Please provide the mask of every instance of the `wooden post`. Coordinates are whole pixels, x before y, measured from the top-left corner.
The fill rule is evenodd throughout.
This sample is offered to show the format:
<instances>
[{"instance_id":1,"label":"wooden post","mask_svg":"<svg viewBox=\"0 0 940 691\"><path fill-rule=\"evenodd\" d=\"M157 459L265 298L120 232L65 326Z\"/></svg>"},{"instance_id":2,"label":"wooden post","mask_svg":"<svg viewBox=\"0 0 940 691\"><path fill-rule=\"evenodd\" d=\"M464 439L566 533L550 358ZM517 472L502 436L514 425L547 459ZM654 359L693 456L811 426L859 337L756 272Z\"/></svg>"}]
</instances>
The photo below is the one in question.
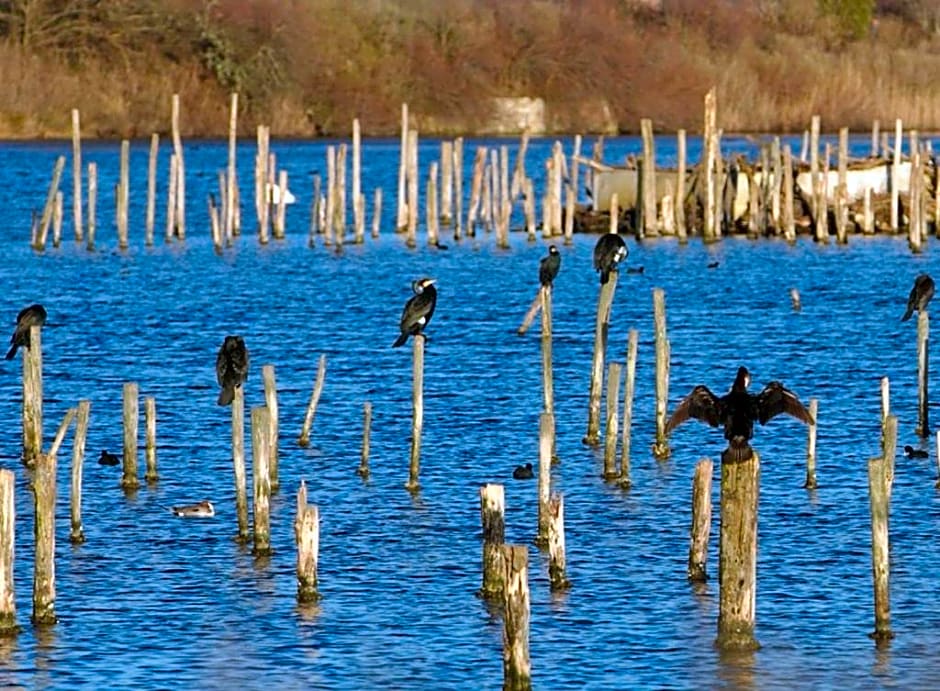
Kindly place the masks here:
<instances>
[{"instance_id":1,"label":"wooden post","mask_svg":"<svg viewBox=\"0 0 940 691\"><path fill-rule=\"evenodd\" d=\"M139 395L138 384L134 382L124 382L122 391L123 409L123 471L121 486L126 489L135 489L139 487L138 470L138 437L139 415Z\"/></svg>"},{"instance_id":2,"label":"wooden post","mask_svg":"<svg viewBox=\"0 0 940 691\"><path fill-rule=\"evenodd\" d=\"M641 129L643 153L643 181L642 185L643 193L643 199L637 201L642 204L643 214L642 233L645 237L658 235L657 220L656 168L655 151L655 146L651 119L644 117L641 121Z\"/></svg>"},{"instance_id":3,"label":"wooden post","mask_svg":"<svg viewBox=\"0 0 940 691\"><path fill-rule=\"evenodd\" d=\"M535 540L536 544L541 546L548 543L549 535L549 506L551 483L552 444L554 437L554 417L552 413L542 412L539 418L539 462L538 485L538 530Z\"/></svg>"},{"instance_id":4,"label":"wooden post","mask_svg":"<svg viewBox=\"0 0 940 691\"><path fill-rule=\"evenodd\" d=\"M722 650L753 650L759 647L754 635L756 591L757 520L760 468L759 454L755 451L748 461L728 463L724 462L724 453L721 465L720 509L719 584L719 609L717 645Z\"/></svg>"},{"instance_id":5,"label":"wooden post","mask_svg":"<svg viewBox=\"0 0 940 691\"><path fill-rule=\"evenodd\" d=\"M46 199L40 222L40 228L34 248L36 250L44 250L45 248L48 230L52 220L56 194L58 191L60 179L64 168L66 159L65 156L59 156L56 161L48 190Z\"/></svg>"},{"instance_id":6,"label":"wooden post","mask_svg":"<svg viewBox=\"0 0 940 691\"><path fill-rule=\"evenodd\" d=\"M370 437L372 413L372 402L366 401L363 407L363 432L360 464L357 470L357 474L364 478L368 477L370 473L369 466L370 444Z\"/></svg>"},{"instance_id":7,"label":"wooden post","mask_svg":"<svg viewBox=\"0 0 940 691\"><path fill-rule=\"evenodd\" d=\"M877 119L873 120L871 136L871 143L870 158L877 158L879 155L879 137L880 121Z\"/></svg>"},{"instance_id":8,"label":"wooden post","mask_svg":"<svg viewBox=\"0 0 940 691\"><path fill-rule=\"evenodd\" d=\"M297 599L300 604L315 602L321 598L318 589L319 518L318 506L307 504L307 490L305 482L302 480L297 496L297 511L294 526L297 549Z\"/></svg>"},{"instance_id":9,"label":"wooden post","mask_svg":"<svg viewBox=\"0 0 940 691\"><path fill-rule=\"evenodd\" d=\"M873 209L872 204L872 193L870 187L866 187L863 200L863 216L862 229L864 234L873 234L875 230Z\"/></svg>"},{"instance_id":10,"label":"wooden post","mask_svg":"<svg viewBox=\"0 0 940 691\"><path fill-rule=\"evenodd\" d=\"M910 136L910 177L909 204L910 212L908 224L908 232L909 246L912 252L916 254L922 252L922 245L925 234L924 229L923 176L922 157L916 131L911 131Z\"/></svg>"},{"instance_id":11,"label":"wooden post","mask_svg":"<svg viewBox=\"0 0 940 691\"><path fill-rule=\"evenodd\" d=\"M621 363L613 362L608 364L606 407L605 436L604 469L603 474L604 480L612 480L618 477L618 473L616 469L616 461L619 409L619 400L621 377Z\"/></svg>"},{"instance_id":12,"label":"wooden post","mask_svg":"<svg viewBox=\"0 0 940 691\"><path fill-rule=\"evenodd\" d=\"M20 629L16 622L16 612L14 570L15 538L15 476L12 470L2 469L0 473L0 637L14 636Z\"/></svg>"},{"instance_id":13,"label":"wooden post","mask_svg":"<svg viewBox=\"0 0 940 691\"><path fill-rule=\"evenodd\" d=\"M159 136L156 132L151 135L148 162L148 173L146 207L145 236L145 246L152 246L154 239L155 215L157 166L159 146Z\"/></svg>"},{"instance_id":14,"label":"wooden post","mask_svg":"<svg viewBox=\"0 0 940 691\"><path fill-rule=\"evenodd\" d=\"M269 511L271 488L269 465L271 442L269 437L271 432L271 423L268 410L262 405L251 409L251 424L253 483L253 553L256 557L271 555L270 536L270 516Z\"/></svg>"},{"instance_id":15,"label":"wooden post","mask_svg":"<svg viewBox=\"0 0 940 691\"><path fill-rule=\"evenodd\" d=\"M278 465L279 455L278 451L279 437L279 420L275 370L274 365L268 364L262 367L262 377L264 389L265 403L267 418L270 427L267 438L269 445L268 467L270 479L269 491L276 492L279 488L279 474Z\"/></svg>"},{"instance_id":16,"label":"wooden post","mask_svg":"<svg viewBox=\"0 0 940 691\"><path fill-rule=\"evenodd\" d=\"M228 134L228 154L227 169L225 177L226 202L224 206L223 235L226 244L230 244L233 236L235 215L237 180L236 163L237 139L238 95L237 91L230 94L230 112Z\"/></svg>"},{"instance_id":17,"label":"wooden post","mask_svg":"<svg viewBox=\"0 0 940 691\"><path fill-rule=\"evenodd\" d=\"M676 231L680 244L687 244L688 238L685 211L686 181L687 152L686 129L679 129L677 133L677 151L678 165L674 206L674 214Z\"/></svg>"},{"instance_id":18,"label":"wooden post","mask_svg":"<svg viewBox=\"0 0 940 691\"><path fill-rule=\"evenodd\" d=\"M897 233L900 227L899 210L899 193L902 140L902 120L898 117L895 122L895 138L894 142L892 163L890 177L890 223L891 231Z\"/></svg>"},{"instance_id":19,"label":"wooden post","mask_svg":"<svg viewBox=\"0 0 940 691\"><path fill-rule=\"evenodd\" d=\"M439 220L442 225L448 226L452 223L453 215L454 167L454 146L452 140L442 140L440 147L441 189L441 199Z\"/></svg>"},{"instance_id":20,"label":"wooden post","mask_svg":"<svg viewBox=\"0 0 940 691\"><path fill-rule=\"evenodd\" d=\"M929 377L929 313L924 310L918 313L917 345L918 353L918 422L915 432L922 437L926 437L929 433L928 381Z\"/></svg>"},{"instance_id":21,"label":"wooden post","mask_svg":"<svg viewBox=\"0 0 940 691\"><path fill-rule=\"evenodd\" d=\"M23 406L22 413L23 435L23 462L30 467L42 451L43 435L43 388L41 326L33 325L30 329L30 345L23 348L22 367Z\"/></svg>"},{"instance_id":22,"label":"wooden post","mask_svg":"<svg viewBox=\"0 0 940 691\"><path fill-rule=\"evenodd\" d=\"M882 458L885 462L885 471L889 487L893 484L897 443L898 419L896 415L889 415L885 422L882 451Z\"/></svg>"},{"instance_id":23,"label":"wooden post","mask_svg":"<svg viewBox=\"0 0 940 691\"><path fill-rule=\"evenodd\" d=\"M629 489L631 485L630 470L630 452L633 403L635 388L636 361L637 357L638 333L636 329L630 329L628 338L626 374L621 454L619 486L623 489Z\"/></svg>"},{"instance_id":24,"label":"wooden post","mask_svg":"<svg viewBox=\"0 0 940 691\"><path fill-rule=\"evenodd\" d=\"M565 192L566 196L565 203L564 236L564 241L565 245L570 245L572 241L574 229L574 219L576 208L576 192L574 187L570 184L565 186Z\"/></svg>"},{"instance_id":25,"label":"wooden post","mask_svg":"<svg viewBox=\"0 0 940 691\"><path fill-rule=\"evenodd\" d=\"M156 483L159 479L159 475L157 470L156 449L156 414L155 397L149 396L144 399L145 407L145 479L148 484Z\"/></svg>"},{"instance_id":26,"label":"wooden post","mask_svg":"<svg viewBox=\"0 0 940 691\"><path fill-rule=\"evenodd\" d=\"M53 229L53 247L58 248L61 243L61 235L64 210L64 200L62 191L60 190L56 193L53 210L53 219L52 223Z\"/></svg>"},{"instance_id":27,"label":"wooden post","mask_svg":"<svg viewBox=\"0 0 940 691\"><path fill-rule=\"evenodd\" d=\"M829 242L828 212L829 190L830 146L826 144L824 157L821 169L814 178L813 196L814 194L816 212L813 218L815 236L815 240L820 243L825 244Z\"/></svg>"},{"instance_id":28,"label":"wooden post","mask_svg":"<svg viewBox=\"0 0 940 691\"><path fill-rule=\"evenodd\" d=\"M413 413L410 454L409 477L406 487L411 493L420 490L419 477L421 438L423 425L423 392L425 335L419 333L413 337Z\"/></svg>"},{"instance_id":29,"label":"wooden post","mask_svg":"<svg viewBox=\"0 0 940 691\"><path fill-rule=\"evenodd\" d=\"M838 182L835 199L835 212L837 239L840 244L847 243L848 208L848 127L842 127L839 131L838 160Z\"/></svg>"},{"instance_id":30,"label":"wooden post","mask_svg":"<svg viewBox=\"0 0 940 691\"><path fill-rule=\"evenodd\" d=\"M347 148L346 143L342 143L337 147L335 184L336 186L336 201L334 209L336 214L336 220L335 224L336 232L336 239L338 248L342 246L344 242L346 227L347 204L346 185L346 170ZM277 237L283 237L282 233Z\"/></svg>"},{"instance_id":31,"label":"wooden post","mask_svg":"<svg viewBox=\"0 0 940 691\"><path fill-rule=\"evenodd\" d=\"M171 118L173 147L177 162L177 172L176 181L177 187L175 199L175 225L177 237L181 240L185 239L185 204L186 200L185 169L179 122L180 112L180 100L178 94L173 94Z\"/></svg>"},{"instance_id":32,"label":"wooden post","mask_svg":"<svg viewBox=\"0 0 940 691\"><path fill-rule=\"evenodd\" d=\"M246 467L244 441L244 387L235 387L233 400L231 405L232 425L232 452L234 471L236 513L238 530L236 538L240 542L247 542L250 537L248 522L248 508L246 482Z\"/></svg>"},{"instance_id":33,"label":"wooden post","mask_svg":"<svg viewBox=\"0 0 940 691\"><path fill-rule=\"evenodd\" d=\"M454 216L455 220L454 233L455 240L459 240L463 229L463 196L462 192L463 186L463 138L459 137L454 140L454 148L453 152L454 160L454 189L455 207Z\"/></svg>"},{"instance_id":34,"label":"wooden post","mask_svg":"<svg viewBox=\"0 0 940 691\"><path fill-rule=\"evenodd\" d=\"M550 587L553 592L569 588L571 584L566 575L566 557L564 523L564 508L563 495L557 493L552 495L548 505L549 524L548 535L549 561L549 573Z\"/></svg>"},{"instance_id":35,"label":"wooden post","mask_svg":"<svg viewBox=\"0 0 940 691\"><path fill-rule=\"evenodd\" d=\"M552 355L552 286L540 286L539 297L542 315L541 324L542 381L543 385L543 411L554 414Z\"/></svg>"},{"instance_id":36,"label":"wooden post","mask_svg":"<svg viewBox=\"0 0 940 691\"><path fill-rule=\"evenodd\" d=\"M663 289L656 287L653 291L655 346L656 378L656 437L653 449L654 455L660 459L664 459L671 455L665 430L667 419L667 410L670 364L670 345L667 337L666 328L665 295Z\"/></svg>"},{"instance_id":37,"label":"wooden post","mask_svg":"<svg viewBox=\"0 0 940 691\"><path fill-rule=\"evenodd\" d=\"M868 464L869 495L870 499L872 546L872 560L874 595L875 628L872 637L879 642L893 638L890 621L890 557L889 534L889 513L891 490L887 458L870 458Z\"/></svg>"},{"instance_id":38,"label":"wooden post","mask_svg":"<svg viewBox=\"0 0 940 691\"><path fill-rule=\"evenodd\" d=\"M354 237L357 244L362 242L365 224L364 209L360 207L361 185L361 132L359 119L354 117L352 132L352 188L351 192L354 215Z\"/></svg>"},{"instance_id":39,"label":"wooden post","mask_svg":"<svg viewBox=\"0 0 940 691\"><path fill-rule=\"evenodd\" d=\"M33 609L31 619L34 625L50 625L56 623L55 606L56 593L55 584L55 522L57 454L69 426L75 414L75 409L69 409L58 430L52 446L48 453L40 453L37 459L34 480L35 515L34 530L35 550L33 588Z\"/></svg>"},{"instance_id":40,"label":"wooden post","mask_svg":"<svg viewBox=\"0 0 940 691\"><path fill-rule=\"evenodd\" d=\"M416 239L418 212L418 189L419 185L418 172L418 145L419 139L418 130L410 129L408 133L408 178L407 191L408 195L407 210L407 246L413 248L417 246Z\"/></svg>"},{"instance_id":41,"label":"wooden post","mask_svg":"<svg viewBox=\"0 0 940 691\"><path fill-rule=\"evenodd\" d=\"M608 282L600 287L595 328L595 334L589 397L589 410L587 431L582 443L592 446L599 446L600 438L599 428L600 422L601 394L603 383L604 365L611 309L619 273L615 270L610 272Z\"/></svg>"},{"instance_id":42,"label":"wooden post","mask_svg":"<svg viewBox=\"0 0 940 691\"><path fill-rule=\"evenodd\" d=\"M435 161L430 164L429 169L426 187L426 228L428 245L438 246L438 225L440 220L438 212L437 189L438 163Z\"/></svg>"},{"instance_id":43,"label":"wooden post","mask_svg":"<svg viewBox=\"0 0 940 691\"><path fill-rule=\"evenodd\" d=\"M97 164L91 161L88 165L88 224L87 247L88 251L93 251L95 238L96 224L97 177Z\"/></svg>"},{"instance_id":44,"label":"wooden post","mask_svg":"<svg viewBox=\"0 0 940 691\"><path fill-rule=\"evenodd\" d=\"M808 425L808 437L806 471L806 477L804 488L813 490L818 488L816 473L816 450L817 428L818 402L817 398L811 398L809 402L809 412L813 422Z\"/></svg>"},{"instance_id":45,"label":"wooden post","mask_svg":"<svg viewBox=\"0 0 940 691\"><path fill-rule=\"evenodd\" d=\"M504 622L503 649L504 689L518 690L531 688L531 669L529 653L529 619L530 613L528 579L528 553L525 545L503 545L501 549L503 554L505 587L503 593L503 618Z\"/></svg>"},{"instance_id":46,"label":"wooden post","mask_svg":"<svg viewBox=\"0 0 940 691\"><path fill-rule=\"evenodd\" d=\"M165 243L171 242L175 234L177 209L176 196L178 192L178 184L177 180L179 171L178 160L175 153L170 156L167 198L167 219L165 233Z\"/></svg>"},{"instance_id":47,"label":"wooden post","mask_svg":"<svg viewBox=\"0 0 940 691\"><path fill-rule=\"evenodd\" d=\"M83 240L82 206L82 175L83 171L81 149L80 120L80 114L78 109L72 109L71 113L72 119L72 146L73 158L72 162L73 178L73 202L74 236L77 243Z\"/></svg>"},{"instance_id":48,"label":"wooden post","mask_svg":"<svg viewBox=\"0 0 940 691\"><path fill-rule=\"evenodd\" d=\"M317 408L324 384L326 367L326 354L321 354L319 361L317 373L311 397L307 407L301 432L297 442L299 446L305 448L309 446L309 439Z\"/></svg>"},{"instance_id":49,"label":"wooden post","mask_svg":"<svg viewBox=\"0 0 940 691\"><path fill-rule=\"evenodd\" d=\"M524 182L527 178L525 167L525 159L529 143L530 135L528 131L524 131L521 136L519 146L517 150L515 163L510 188L510 195L512 200L517 199L520 193L524 191ZM576 183L576 172L573 172L573 182ZM580 146L580 142L576 138L577 146Z\"/></svg>"},{"instance_id":50,"label":"wooden post","mask_svg":"<svg viewBox=\"0 0 940 691\"><path fill-rule=\"evenodd\" d=\"M380 234L382 207L382 187L377 187L374 191L372 235L373 238L378 238Z\"/></svg>"},{"instance_id":51,"label":"wooden post","mask_svg":"<svg viewBox=\"0 0 940 691\"><path fill-rule=\"evenodd\" d=\"M401 110L401 130L400 153L398 184L398 200L396 222L396 232L402 232L407 228L408 210L406 198L406 187L409 153L408 134L409 130L408 115L408 103L402 103Z\"/></svg>"},{"instance_id":52,"label":"wooden post","mask_svg":"<svg viewBox=\"0 0 940 691\"><path fill-rule=\"evenodd\" d=\"M327 180L326 201L325 224L325 243L328 247L333 244L333 239L335 226L336 206L337 201L336 186L336 179L337 175L336 164L336 149L332 146L327 146L326 150L327 164Z\"/></svg>"},{"instance_id":53,"label":"wooden post","mask_svg":"<svg viewBox=\"0 0 940 691\"><path fill-rule=\"evenodd\" d=\"M278 181L279 203L277 204L275 217L273 227L273 235L275 239L282 239L285 237L286 207L287 209L286 197L288 186L288 176L286 170L282 169L278 172Z\"/></svg>"},{"instance_id":54,"label":"wooden post","mask_svg":"<svg viewBox=\"0 0 940 691\"><path fill-rule=\"evenodd\" d=\"M268 189L268 163L269 131L264 125L258 125L256 133L257 150L255 161L255 198L258 229L258 237L260 244L266 244L268 240L268 224L270 208L270 193ZM328 167L330 164L333 148L327 146L327 155ZM328 195L330 188L331 182L328 182Z\"/></svg>"},{"instance_id":55,"label":"wooden post","mask_svg":"<svg viewBox=\"0 0 940 691\"><path fill-rule=\"evenodd\" d=\"M81 515L83 463L90 412L90 401L84 399L79 401L77 409L76 424L73 445L71 476L70 509L70 543L75 544L84 543L86 539L83 530Z\"/></svg>"},{"instance_id":56,"label":"wooden post","mask_svg":"<svg viewBox=\"0 0 940 691\"><path fill-rule=\"evenodd\" d=\"M482 549L482 585L480 591L481 597L492 598L501 596L504 588L504 574L502 546L505 540L505 509L504 486L500 484L487 484L480 487L481 516L483 544Z\"/></svg>"},{"instance_id":57,"label":"wooden post","mask_svg":"<svg viewBox=\"0 0 940 691\"><path fill-rule=\"evenodd\" d=\"M819 238L819 231L818 233L820 210L820 170L819 151L820 119L820 115L811 115L811 122L809 146L811 188L810 207L812 219L817 228L816 235L817 241Z\"/></svg>"},{"instance_id":58,"label":"wooden post","mask_svg":"<svg viewBox=\"0 0 940 691\"><path fill-rule=\"evenodd\" d=\"M781 227L781 192L782 166L780 142L780 136L775 136L772 141L771 146L771 173L770 185L771 207L771 221L775 234L779 235Z\"/></svg>"},{"instance_id":59,"label":"wooden post","mask_svg":"<svg viewBox=\"0 0 940 691\"><path fill-rule=\"evenodd\" d=\"M794 197L793 196L793 187L794 183L793 172L792 154L790 144L784 146L783 185L784 198L783 201L783 226L784 236L788 243L793 244L796 240L796 234L793 210Z\"/></svg>"},{"instance_id":60,"label":"wooden post","mask_svg":"<svg viewBox=\"0 0 940 691\"><path fill-rule=\"evenodd\" d=\"M712 503L711 499L713 472L713 463L711 459L704 458L697 463L694 475L692 497L692 517L689 558L687 571L688 579L693 582L707 582L707 558L712 510Z\"/></svg>"},{"instance_id":61,"label":"wooden post","mask_svg":"<svg viewBox=\"0 0 940 691\"><path fill-rule=\"evenodd\" d=\"M717 165L717 152L715 148L715 131L717 124L716 90L713 86L705 95L705 107L703 138L703 155L705 174L705 200L703 241L707 243L715 241L718 237L720 231L716 227L716 206L717 188L715 178L715 169Z\"/></svg>"},{"instance_id":62,"label":"wooden post","mask_svg":"<svg viewBox=\"0 0 940 691\"><path fill-rule=\"evenodd\" d=\"M121 141L120 154L120 179L118 187L118 199L116 203L118 216L117 225L119 245L120 249L127 249L128 245L128 217L129 195L129 141L125 139Z\"/></svg>"},{"instance_id":63,"label":"wooden post","mask_svg":"<svg viewBox=\"0 0 940 691\"><path fill-rule=\"evenodd\" d=\"M483 170L486 162L487 150L485 146L478 146L476 150L472 171L471 186L471 193L467 215L466 234L472 238L475 234L476 220L481 200L483 176Z\"/></svg>"}]
</instances>

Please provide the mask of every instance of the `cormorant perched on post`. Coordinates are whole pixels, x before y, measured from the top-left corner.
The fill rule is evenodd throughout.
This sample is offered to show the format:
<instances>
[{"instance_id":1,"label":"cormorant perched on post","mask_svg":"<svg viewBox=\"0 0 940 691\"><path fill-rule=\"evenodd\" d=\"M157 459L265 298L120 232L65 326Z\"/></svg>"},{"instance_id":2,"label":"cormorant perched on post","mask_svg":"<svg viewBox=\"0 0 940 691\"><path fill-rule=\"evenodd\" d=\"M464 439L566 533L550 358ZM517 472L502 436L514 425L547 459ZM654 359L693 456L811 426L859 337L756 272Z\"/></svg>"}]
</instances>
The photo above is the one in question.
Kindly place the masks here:
<instances>
[{"instance_id":1,"label":"cormorant perched on post","mask_svg":"<svg viewBox=\"0 0 940 691\"><path fill-rule=\"evenodd\" d=\"M218 405L229 405L234 397L234 390L243 384L247 379L249 368L249 354L242 337L233 335L226 336L217 356L216 366L217 380L222 389L217 400Z\"/></svg>"},{"instance_id":2,"label":"cormorant perched on post","mask_svg":"<svg viewBox=\"0 0 940 691\"><path fill-rule=\"evenodd\" d=\"M605 233L600 237L595 246L593 254L593 261L595 270L600 272L600 285L606 284L609 279L610 272L617 270L618 264L626 258L628 254L626 243L620 235L615 233Z\"/></svg>"},{"instance_id":3,"label":"cormorant perched on post","mask_svg":"<svg viewBox=\"0 0 940 691\"><path fill-rule=\"evenodd\" d=\"M422 278L412 282L412 289L415 294L407 301L402 314L400 324L401 334L391 347L401 347L406 341L408 336L421 334L431 319L436 305L437 292L433 284L436 283L436 279L428 278Z\"/></svg>"},{"instance_id":4,"label":"cormorant perched on post","mask_svg":"<svg viewBox=\"0 0 940 691\"><path fill-rule=\"evenodd\" d=\"M16 325L14 332L10 339L11 347L5 356L7 360L13 359L19 347L30 347L30 327L34 325L41 326L45 324L47 317L46 311L42 305L37 303L29 306L20 311L17 316Z\"/></svg>"},{"instance_id":5,"label":"cormorant perched on post","mask_svg":"<svg viewBox=\"0 0 940 691\"><path fill-rule=\"evenodd\" d=\"M813 422L812 416L792 391L788 390L778 381L770 381L758 395L751 394L747 391L751 377L746 367L740 367L730 392L718 398L705 385L698 385L677 406L666 425L666 434L689 418L696 418L714 427L723 425L725 438L729 441L729 446L722 459L731 462L744 461L751 458L752 452L749 442L753 434L753 424L756 420L762 425L783 412L809 424Z\"/></svg>"},{"instance_id":6,"label":"cormorant perched on post","mask_svg":"<svg viewBox=\"0 0 940 691\"><path fill-rule=\"evenodd\" d=\"M541 285L551 287L555 278L559 272L561 261L560 254L556 246L553 244L549 246L549 252L548 256L541 259L539 269L539 279Z\"/></svg>"},{"instance_id":7,"label":"cormorant perched on post","mask_svg":"<svg viewBox=\"0 0 940 691\"><path fill-rule=\"evenodd\" d=\"M909 295L906 311L900 320L905 321L910 319L915 309L920 313L925 310L933 296L935 291L935 285L933 280L927 273L921 273L916 278L912 289Z\"/></svg>"}]
</instances>

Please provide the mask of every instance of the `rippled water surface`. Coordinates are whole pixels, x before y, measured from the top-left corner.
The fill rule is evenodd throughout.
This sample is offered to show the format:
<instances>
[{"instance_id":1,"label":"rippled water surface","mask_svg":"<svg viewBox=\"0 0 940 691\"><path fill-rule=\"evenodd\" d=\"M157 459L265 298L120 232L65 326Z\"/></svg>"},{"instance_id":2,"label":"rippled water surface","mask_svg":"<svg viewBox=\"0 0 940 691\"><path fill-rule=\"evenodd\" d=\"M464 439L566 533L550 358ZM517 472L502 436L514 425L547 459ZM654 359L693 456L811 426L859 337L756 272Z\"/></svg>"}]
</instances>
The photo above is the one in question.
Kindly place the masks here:
<instances>
[{"instance_id":1,"label":"rippled water surface","mask_svg":"<svg viewBox=\"0 0 940 691\"><path fill-rule=\"evenodd\" d=\"M0 145L2 319L10 331L19 308L39 300L50 312L43 338L47 444L67 409L86 397L92 404L82 506L87 544L68 543L68 479L72 435L59 453L56 626L37 630L29 624L33 556L32 501L20 461L20 362L0 368L0 462L17 473L16 598L22 633L0 647L0 684L28 688L500 688L502 624L474 594L480 583L479 485L493 481L506 485L507 541L530 544L532 673L536 688L928 688L940 685L940 600L936 595L940 517L933 443L916 439L916 325L899 321L915 274L936 269L934 239L915 257L902 237L855 238L846 246L730 238L712 246L629 239L628 266L644 266L643 274L621 272L610 331L609 358L623 359L630 327L640 332L633 438L633 488L627 493L602 482L600 454L583 446L597 283L591 264L592 236L563 247L554 300L554 364L559 463L553 470L554 489L564 493L570 592L554 597L548 589L547 558L535 548L537 484L510 478L515 464L537 461L541 395L538 326L522 339L514 333L537 289L537 266L546 246L514 232L510 250L497 250L489 233L439 249L408 249L392 231L398 143L378 141L364 146L363 190L384 187L383 236L342 252L306 245L313 172L324 170L324 143L274 143L299 202L288 210L288 239L260 247L249 231L219 257L209 243L205 197L225 162L224 144L187 142L189 200L186 244L142 246L147 143L132 146L131 249L117 252L112 218L118 147L111 142L85 145L85 161L98 161L101 178L99 249L90 253L70 239L40 255L28 248L29 212L42 204L54 158L69 149L62 143ZM763 647L754 654L724 657L713 648L717 617L717 499L705 588L686 582L692 473L697 459L723 449L721 433L693 421L673 433L671 459L658 463L649 452L655 426L652 288L665 288L672 359L670 407L699 382L723 393L741 364L750 367L756 385L778 378L804 399L819 399L818 491L803 490L807 428L784 416L757 430L754 443L762 454L756 635ZM245 403L262 405L261 365L276 365L280 414L280 492L272 499L272 558L259 561L236 543L229 410L216 406L215 353L227 333L242 333L253 357ZM897 636L884 651L874 646L866 460L879 452L879 379L889 375L900 441L931 450L931 459L898 459L892 507L892 624ZM407 493L411 401L411 348L391 349L411 280L423 274L439 279L438 307L429 331L420 492ZM119 486L120 470L95 464L100 449L121 450L121 384L127 380L157 399L159 484L126 496ZM320 603L316 609L297 609L292 527L296 489L303 478L321 514ZM295 443L321 354L327 355L327 378L308 450ZM374 405L370 480L358 478L363 402ZM175 519L165 507L209 497L218 514L205 522ZM249 199L253 146L240 147L242 199ZM539 171L552 142L539 140L529 150L529 171ZM639 149L635 139L608 142L608 161ZM802 292L803 311L791 311L789 288ZM245 227L253 228L253 208L244 204ZM166 150L161 155L161 196L165 187ZM436 155L436 143L427 143L421 161ZM72 237L67 193L65 236Z\"/></svg>"}]
</instances>

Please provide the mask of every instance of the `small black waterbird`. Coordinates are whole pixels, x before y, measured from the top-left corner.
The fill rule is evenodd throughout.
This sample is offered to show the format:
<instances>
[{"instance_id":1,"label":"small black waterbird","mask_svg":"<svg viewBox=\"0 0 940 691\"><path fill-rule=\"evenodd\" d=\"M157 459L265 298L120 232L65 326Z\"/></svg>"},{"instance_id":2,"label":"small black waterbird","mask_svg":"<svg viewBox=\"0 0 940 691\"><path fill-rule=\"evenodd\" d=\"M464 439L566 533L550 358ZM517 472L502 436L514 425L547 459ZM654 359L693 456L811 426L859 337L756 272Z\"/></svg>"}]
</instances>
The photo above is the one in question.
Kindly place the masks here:
<instances>
[{"instance_id":1,"label":"small black waterbird","mask_svg":"<svg viewBox=\"0 0 940 691\"><path fill-rule=\"evenodd\" d=\"M513 478L518 480L527 479L531 479L534 477L534 473L532 463L525 463L527 464L517 466L513 471Z\"/></svg>"}]
</instances>

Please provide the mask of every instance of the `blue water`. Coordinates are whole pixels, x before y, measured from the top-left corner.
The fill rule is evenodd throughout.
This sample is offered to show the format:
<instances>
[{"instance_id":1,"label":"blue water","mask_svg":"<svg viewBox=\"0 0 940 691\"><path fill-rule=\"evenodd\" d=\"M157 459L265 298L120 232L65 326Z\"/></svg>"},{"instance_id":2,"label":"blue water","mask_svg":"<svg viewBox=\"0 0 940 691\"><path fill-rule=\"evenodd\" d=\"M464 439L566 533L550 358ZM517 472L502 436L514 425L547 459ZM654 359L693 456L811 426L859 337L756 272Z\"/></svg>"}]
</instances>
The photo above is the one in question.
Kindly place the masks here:
<instances>
[{"instance_id":1,"label":"blue water","mask_svg":"<svg viewBox=\"0 0 940 691\"><path fill-rule=\"evenodd\" d=\"M0 368L0 463L17 474L16 600L22 633L0 646L0 685L27 688L500 688L502 624L475 595L480 583L479 485L505 483L507 541L529 545L532 674L536 688L928 688L940 685L940 601L935 595L940 519L933 444L930 459L898 459L892 504L892 625L897 637L881 651L874 644L866 460L879 452L880 378L888 375L902 444L922 445L916 437L916 326L899 321L916 272L936 270L935 239L915 257L902 237L852 238L848 246L728 238L712 246L662 239L630 244L629 266L644 266L644 274L621 274L613 310L608 358L623 359L629 328L640 331L630 492L603 483L600 453L583 446L597 284L591 265L592 236L565 246L554 294L554 364L559 463L553 470L553 488L565 495L569 593L550 594L546 558L535 546L537 485L510 478L516 464L537 461L541 366L537 325L522 339L514 334L537 288L537 268L546 246L514 232L509 250L498 250L488 233L439 249L408 249L393 228L398 142L372 140L364 145L363 191L382 185L386 197L382 236L342 252L306 245L313 171L325 172L324 142L274 142L299 202L288 209L288 239L260 247L253 235L253 206L243 203L244 235L220 257L212 249L204 200L226 160L223 142L186 142L188 197L187 242L143 247L147 141L132 145L131 248L116 250L112 190L118 171L116 143L87 143L83 155L99 165L98 249L91 253L71 240L70 174L64 176L66 218L63 246L37 255L28 246L30 209L41 207L55 157L70 150L63 142L0 145L2 315L11 331L17 310L39 300L50 314L43 334L46 444L68 408L87 397L92 403L84 481L84 545L68 544L69 437L60 452L56 576L58 625L38 630L29 623L33 556L32 501L20 460L20 362ZM706 586L692 588L686 580L692 473L699 458L721 453L721 433L693 421L674 431L671 459L658 463L649 452L655 427L652 288L665 289L672 356L670 408L697 383L725 392L739 364L749 366L756 386L778 378L805 400L819 399L818 491L804 490L806 427L784 416L757 430L753 444L762 453L757 600L757 653L726 656L716 651L718 486ZM280 491L271 502L273 556L261 561L237 543L228 409L216 406L215 353L227 333L243 334L253 358L245 404L262 405L261 365L276 365L280 414ZM390 349L413 277L436 276L440 292L425 362L425 418L419 495L406 492L411 414L411 349ZM159 483L126 496L119 486L120 470L95 464L100 449L121 451L121 384L127 380L157 400ZM297 608L293 532L295 492L302 478L321 513L320 604ZM327 356L326 382L308 450L295 444L321 353ZM363 402L374 404L370 480L358 478ZM166 506L212 498L218 515L205 521L175 519ZM251 199L252 143L238 149L243 201ZM537 177L552 141L535 140L528 156L528 171ZM607 141L608 162L640 149L634 138ZM727 150L752 151L752 141L728 139ZM801 291L803 311L791 311L789 288ZM167 150L163 147L159 190L164 197ZM423 165L437 152L436 141L422 147ZM663 140L659 154L668 164L671 144Z\"/></svg>"}]
</instances>

